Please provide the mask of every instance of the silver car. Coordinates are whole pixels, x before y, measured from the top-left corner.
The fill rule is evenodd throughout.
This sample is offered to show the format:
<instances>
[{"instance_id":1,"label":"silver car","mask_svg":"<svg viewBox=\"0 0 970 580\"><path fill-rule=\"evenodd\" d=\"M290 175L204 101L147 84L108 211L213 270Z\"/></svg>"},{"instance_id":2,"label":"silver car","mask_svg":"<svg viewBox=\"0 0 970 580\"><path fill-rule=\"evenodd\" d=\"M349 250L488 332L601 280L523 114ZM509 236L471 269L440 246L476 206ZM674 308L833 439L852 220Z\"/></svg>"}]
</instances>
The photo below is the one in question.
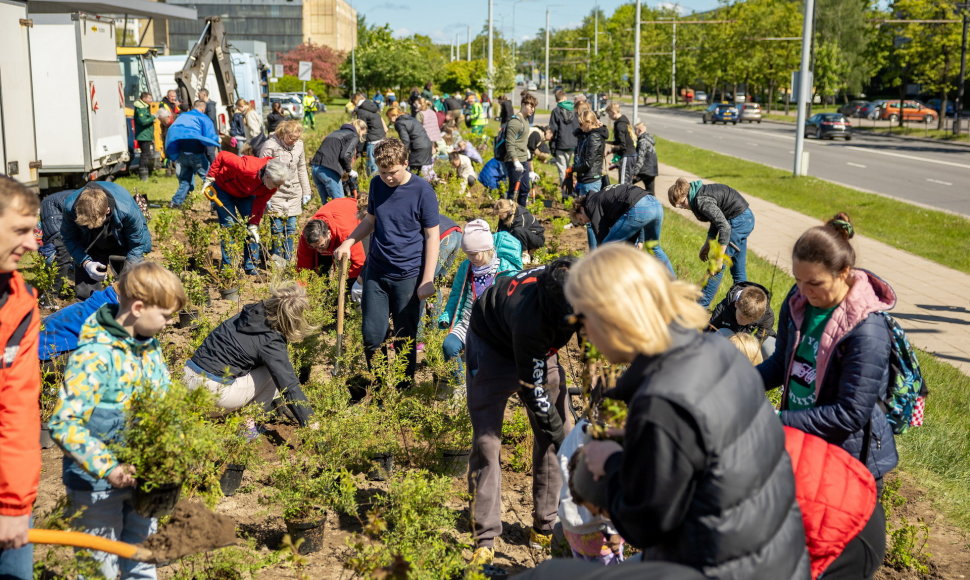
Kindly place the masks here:
<instances>
[{"instance_id":1,"label":"silver car","mask_svg":"<svg viewBox=\"0 0 970 580\"><path fill-rule=\"evenodd\" d=\"M762 117L762 111L760 105L757 103L745 103L738 105L740 112L739 120L742 122L756 122L760 124Z\"/></svg>"},{"instance_id":2,"label":"silver car","mask_svg":"<svg viewBox=\"0 0 970 580\"><path fill-rule=\"evenodd\" d=\"M289 114L292 119L302 119L304 113L301 99L292 93L270 93L270 103L279 102L281 103L283 111Z\"/></svg>"}]
</instances>

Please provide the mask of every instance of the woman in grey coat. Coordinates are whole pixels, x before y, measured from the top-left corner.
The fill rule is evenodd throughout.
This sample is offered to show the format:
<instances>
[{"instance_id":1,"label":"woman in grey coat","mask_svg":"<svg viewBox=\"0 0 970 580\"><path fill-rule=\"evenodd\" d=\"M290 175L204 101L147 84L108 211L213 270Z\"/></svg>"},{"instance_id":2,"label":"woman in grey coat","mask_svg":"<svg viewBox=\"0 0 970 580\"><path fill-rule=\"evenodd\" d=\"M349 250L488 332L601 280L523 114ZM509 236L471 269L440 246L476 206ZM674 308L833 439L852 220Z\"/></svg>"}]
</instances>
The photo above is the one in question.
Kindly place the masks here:
<instances>
[{"instance_id":1,"label":"woman in grey coat","mask_svg":"<svg viewBox=\"0 0 970 580\"><path fill-rule=\"evenodd\" d=\"M293 241L297 235L297 218L302 212L303 206L311 199L311 191L307 171L304 144L301 138L303 129L299 121L289 120L280 123L272 137L268 138L260 147L259 156L279 159L285 162L292 170L292 177L278 189L269 201L267 207L271 220L272 245L270 251L274 261L289 260L293 257Z\"/></svg>"}]
</instances>

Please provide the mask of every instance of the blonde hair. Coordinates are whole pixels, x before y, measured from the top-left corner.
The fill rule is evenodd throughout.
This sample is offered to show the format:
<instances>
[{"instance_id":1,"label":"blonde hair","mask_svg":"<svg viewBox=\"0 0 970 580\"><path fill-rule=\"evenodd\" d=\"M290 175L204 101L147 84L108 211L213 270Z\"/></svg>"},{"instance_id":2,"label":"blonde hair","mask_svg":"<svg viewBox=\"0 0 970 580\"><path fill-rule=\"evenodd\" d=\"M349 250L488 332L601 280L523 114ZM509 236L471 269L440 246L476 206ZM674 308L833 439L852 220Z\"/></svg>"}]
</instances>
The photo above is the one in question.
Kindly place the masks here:
<instances>
[{"instance_id":1,"label":"blonde hair","mask_svg":"<svg viewBox=\"0 0 970 580\"><path fill-rule=\"evenodd\" d=\"M654 356L670 348L671 338L668 327L672 322L689 329L702 329L708 325L709 313L696 302L700 292L697 287L679 280L671 280L669 273L660 261L627 244L604 244L573 265L567 280L565 290L566 296L575 311L589 317L596 317L604 328L611 329L606 338L609 349L627 356L627 361L641 354Z\"/></svg>"},{"instance_id":2,"label":"blonde hair","mask_svg":"<svg viewBox=\"0 0 970 580\"><path fill-rule=\"evenodd\" d=\"M668 190L668 199L671 205L676 206L679 204L688 196L690 188L690 184L687 179L683 177L679 177L675 182Z\"/></svg>"},{"instance_id":3,"label":"blonde hair","mask_svg":"<svg viewBox=\"0 0 970 580\"><path fill-rule=\"evenodd\" d=\"M281 139L281 140L287 137L294 137L298 139L302 136L303 128L302 123L297 120L285 120L280 123L273 134Z\"/></svg>"},{"instance_id":4,"label":"blonde hair","mask_svg":"<svg viewBox=\"0 0 970 580\"><path fill-rule=\"evenodd\" d=\"M515 204L511 200L502 198L496 201L493 206L493 209L501 222L507 225L511 224L515 214Z\"/></svg>"},{"instance_id":5,"label":"blonde hair","mask_svg":"<svg viewBox=\"0 0 970 580\"><path fill-rule=\"evenodd\" d=\"M585 100L575 102L574 110L577 116L581 113L587 111L591 111L592 108L589 102Z\"/></svg>"},{"instance_id":6,"label":"blonde hair","mask_svg":"<svg viewBox=\"0 0 970 580\"><path fill-rule=\"evenodd\" d=\"M494 247L489 249L477 252L469 253L466 252L466 255L470 262L478 261L482 263L490 263L494 260L496 253Z\"/></svg>"},{"instance_id":7,"label":"blonde hair","mask_svg":"<svg viewBox=\"0 0 970 580\"><path fill-rule=\"evenodd\" d=\"M120 304L127 306L140 299L146 306L153 306L174 311L180 310L187 304L188 299L181 281L178 276L155 262L142 261L125 269L118 278L116 289Z\"/></svg>"},{"instance_id":8,"label":"blonde hair","mask_svg":"<svg viewBox=\"0 0 970 580\"><path fill-rule=\"evenodd\" d=\"M271 289L271 296L262 302L266 313L266 320L268 325L282 334L287 342L298 342L304 339L311 330L310 326L303 315L309 306L309 301L305 288L293 281L289 281Z\"/></svg>"},{"instance_id":9,"label":"blonde hair","mask_svg":"<svg viewBox=\"0 0 970 580\"><path fill-rule=\"evenodd\" d=\"M36 214L40 206L40 201L38 196L35 192L14 179L4 175L0 174L0 215L3 215L5 211L9 208L17 211L23 215Z\"/></svg>"},{"instance_id":10,"label":"blonde hair","mask_svg":"<svg viewBox=\"0 0 970 580\"><path fill-rule=\"evenodd\" d=\"M401 109L396 106L390 106L385 114L388 119L393 123L396 118L403 114Z\"/></svg>"},{"instance_id":11,"label":"blonde hair","mask_svg":"<svg viewBox=\"0 0 970 580\"><path fill-rule=\"evenodd\" d=\"M620 104L614 101L607 105L606 110L609 113L613 113L620 114Z\"/></svg>"},{"instance_id":12,"label":"blonde hair","mask_svg":"<svg viewBox=\"0 0 970 580\"><path fill-rule=\"evenodd\" d=\"M728 339L753 365L757 365L763 362L763 358L759 341L752 334L744 333L736 333L729 336Z\"/></svg>"},{"instance_id":13,"label":"blonde hair","mask_svg":"<svg viewBox=\"0 0 970 580\"><path fill-rule=\"evenodd\" d=\"M580 125L585 125L592 129L602 126L602 124L599 120L598 116L590 109L584 109L578 113L578 117Z\"/></svg>"},{"instance_id":14,"label":"blonde hair","mask_svg":"<svg viewBox=\"0 0 970 580\"><path fill-rule=\"evenodd\" d=\"M363 139L363 137L366 133L368 128L366 122L360 119L355 119L350 122L355 128L360 138Z\"/></svg>"},{"instance_id":15,"label":"blonde hair","mask_svg":"<svg viewBox=\"0 0 970 580\"><path fill-rule=\"evenodd\" d=\"M75 222L79 227L92 228L100 227L104 222L107 216L109 209L108 195L105 191L98 187L88 187L80 193L74 204Z\"/></svg>"}]
</instances>

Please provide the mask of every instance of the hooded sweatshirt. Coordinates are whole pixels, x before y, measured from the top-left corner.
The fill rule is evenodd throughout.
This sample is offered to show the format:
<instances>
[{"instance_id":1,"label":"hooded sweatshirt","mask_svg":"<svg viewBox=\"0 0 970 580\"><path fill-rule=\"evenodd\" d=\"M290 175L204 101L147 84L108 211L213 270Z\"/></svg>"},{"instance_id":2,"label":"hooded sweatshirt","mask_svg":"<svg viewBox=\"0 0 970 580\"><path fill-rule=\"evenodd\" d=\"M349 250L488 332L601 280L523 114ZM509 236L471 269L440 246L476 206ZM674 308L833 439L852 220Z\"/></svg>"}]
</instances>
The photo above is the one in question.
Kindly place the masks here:
<instances>
[{"instance_id":1,"label":"hooded sweatshirt","mask_svg":"<svg viewBox=\"0 0 970 580\"><path fill-rule=\"evenodd\" d=\"M357 118L364 121L367 125L367 133L364 140L369 143L379 141L385 138L386 134L380 114L380 109L374 101L365 99L359 103L354 113Z\"/></svg>"},{"instance_id":2,"label":"hooded sweatshirt","mask_svg":"<svg viewBox=\"0 0 970 580\"><path fill-rule=\"evenodd\" d=\"M558 103L556 107L552 112L550 117L549 128L553 134L550 145L553 150L562 150L567 151L576 149L577 144L577 140L574 132L579 128L578 119L574 111L574 103L568 100L565 100Z\"/></svg>"}]
</instances>

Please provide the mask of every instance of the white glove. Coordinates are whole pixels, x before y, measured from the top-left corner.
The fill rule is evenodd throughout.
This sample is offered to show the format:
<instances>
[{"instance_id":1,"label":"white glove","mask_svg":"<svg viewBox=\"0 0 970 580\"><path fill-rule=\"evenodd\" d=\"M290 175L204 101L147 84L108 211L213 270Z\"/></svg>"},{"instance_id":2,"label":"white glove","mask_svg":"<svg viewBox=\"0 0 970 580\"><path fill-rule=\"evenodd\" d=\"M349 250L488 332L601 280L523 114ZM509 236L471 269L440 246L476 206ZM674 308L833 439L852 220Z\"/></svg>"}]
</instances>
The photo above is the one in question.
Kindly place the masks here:
<instances>
[{"instance_id":1,"label":"white glove","mask_svg":"<svg viewBox=\"0 0 970 580\"><path fill-rule=\"evenodd\" d=\"M202 190L204 190L209 187L214 183L214 178L210 177L206 177L203 182L202 185Z\"/></svg>"},{"instance_id":2,"label":"white glove","mask_svg":"<svg viewBox=\"0 0 970 580\"><path fill-rule=\"evenodd\" d=\"M107 267L102 263L90 260L84 264L84 268L90 278L96 281L101 281L105 279L107 272Z\"/></svg>"},{"instance_id":3,"label":"white glove","mask_svg":"<svg viewBox=\"0 0 970 580\"><path fill-rule=\"evenodd\" d=\"M260 244L260 239L257 225L249 224L246 228L249 236L253 243Z\"/></svg>"},{"instance_id":4,"label":"white glove","mask_svg":"<svg viewBox=\"0 0 970 580\"><path fill-rule=\"evenodd\" d=\"M302 205L304 206L308 205L312 198L311 194L308 193L303 195L302 200Z\"/></svg>"},{"instance_id":5,"label":"white glove","mask_svg":"<svg viewBox=\"0 0 970 580\"><path fill-rule=\"evenodd\" d=\"M359 303L361 302L363 289L362 284L360 278L358 278L353 285L351 289L351 298L353 302Z\"/></svg>"},{"instance_id":6,"label":"white glove","mask_svg":"<svg viewBox=\"0 0 970 580\"><path fill-rule=\"evenodd\" d=\"M351 170L349 173L350 178L356 179L358 177L358 173L354 170Z\"/></svg>"},{"instance_id":7,"label":"white glove","mask_svg":"<svg viewBox=\"0 0 970 580\"><path fill-rule=\"evenodd\" d=\"M520 161L516 160L514 162L514 168L516 172L520 173L524 171L524 169L523 165Z\"/></svg>"},{"instance_id":8,"label":"white glove","mask_svg":"<svg viewBox=\"0 0 970 580\"><path fill-rule=\"evenodd\" d=\"M530 181L531 183L535 183L539 181L540 177L536 172L530 172Z\"/></svg>"}]
</instances>

